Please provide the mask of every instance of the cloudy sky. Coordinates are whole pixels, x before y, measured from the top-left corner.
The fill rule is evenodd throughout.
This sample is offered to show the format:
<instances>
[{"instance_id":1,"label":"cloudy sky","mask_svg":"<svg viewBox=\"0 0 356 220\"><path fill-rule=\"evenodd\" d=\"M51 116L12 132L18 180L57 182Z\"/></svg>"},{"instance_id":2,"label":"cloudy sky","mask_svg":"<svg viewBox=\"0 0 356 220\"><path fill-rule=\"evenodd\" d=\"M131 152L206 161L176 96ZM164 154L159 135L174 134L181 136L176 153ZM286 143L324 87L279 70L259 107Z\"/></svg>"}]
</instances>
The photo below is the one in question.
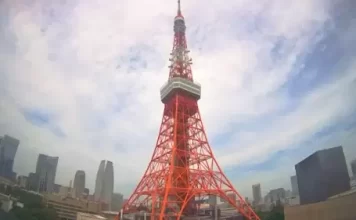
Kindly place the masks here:
<instances>
[{"instance_id":1,"label":"cloudy sky","mask_svg":"<svg viewBox=\"0 0 356 220\"><path fill-rule=\"evenodd\" d=\"M176 0L106 0L1 0L0 5L0 135L8 134L21 140L13 168L20 175L34 171L38 153L59 156L56 182L67 185L79 168L87 173L87 185L92 191L100 160L105 159L114 161L115 191L129 195L142 175L153 151L163 110L158 91L168 78L169 55L173 40L173 19L176 13ZM295 173L294 164L319 149L343 145L347 161L356 157L356 26L355 3L338 0L302 0L296 1L274 0L224 0L182 0L182 9L186 19L188 46L191 51L194 79L202 85L202 99L198 102L211 147L224 170L237 189L245 196L251 197L251 184L261 183L263 194L274 188L281 187L290 188L290 176Z\"/></svg>"}]
</instances>

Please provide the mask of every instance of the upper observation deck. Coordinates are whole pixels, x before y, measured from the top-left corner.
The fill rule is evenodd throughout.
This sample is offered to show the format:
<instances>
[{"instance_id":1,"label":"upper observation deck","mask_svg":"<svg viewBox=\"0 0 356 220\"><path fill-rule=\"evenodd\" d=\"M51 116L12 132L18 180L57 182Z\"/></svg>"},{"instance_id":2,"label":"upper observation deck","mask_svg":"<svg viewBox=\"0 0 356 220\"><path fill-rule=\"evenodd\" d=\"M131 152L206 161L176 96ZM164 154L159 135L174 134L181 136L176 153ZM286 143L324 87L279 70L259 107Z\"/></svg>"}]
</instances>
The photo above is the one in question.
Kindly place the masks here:
<instances>
[{"instance_id":1,"label":"upper observation deck","mask_svg":"<svg viewBox=\"0 0 356 220\"><path fill-rule=\"evenodd\" d=\"M183 94L186 94L196 99L197 100L199 100L201 96L201 86L200 84L184 78L178 77L173 77L168 80L168 82L163 85L160 90L161 100L164 103L170 97L175 93L179 91L183 92Z\"/></svg>"}]
</instances>

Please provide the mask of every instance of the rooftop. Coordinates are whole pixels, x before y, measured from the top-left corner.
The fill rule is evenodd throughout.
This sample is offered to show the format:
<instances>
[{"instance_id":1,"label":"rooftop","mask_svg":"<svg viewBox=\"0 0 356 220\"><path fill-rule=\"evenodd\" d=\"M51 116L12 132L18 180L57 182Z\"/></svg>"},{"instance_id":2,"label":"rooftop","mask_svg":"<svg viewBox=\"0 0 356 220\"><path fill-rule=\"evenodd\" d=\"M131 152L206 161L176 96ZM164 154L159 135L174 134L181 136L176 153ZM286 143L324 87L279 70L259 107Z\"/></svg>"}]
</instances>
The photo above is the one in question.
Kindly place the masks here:
<instances>
[{"instance_id":1,"label":"rooftop","mask_svg":"<svg viewBox=\"0 0 356 220\"><path fill-rule=\"evenodd\" d=\"M107 220L107 218L105 218L99 215L92 214L86 213L78 212L78 216L87 217L96 218L98 220Z\"/></svg>"},{"instance_id":2,"label":"rooftop","mask_svg":"<svg viewBox=\"0 0 356 220\"><path fill-rule=\"evenodd\" d=\"M356 189L351 189L351 190L338 194L328 198L329 199L333 199L341 197L346 196L353 194L355 194L356 193Z\"/></svg>"}]
</instances>

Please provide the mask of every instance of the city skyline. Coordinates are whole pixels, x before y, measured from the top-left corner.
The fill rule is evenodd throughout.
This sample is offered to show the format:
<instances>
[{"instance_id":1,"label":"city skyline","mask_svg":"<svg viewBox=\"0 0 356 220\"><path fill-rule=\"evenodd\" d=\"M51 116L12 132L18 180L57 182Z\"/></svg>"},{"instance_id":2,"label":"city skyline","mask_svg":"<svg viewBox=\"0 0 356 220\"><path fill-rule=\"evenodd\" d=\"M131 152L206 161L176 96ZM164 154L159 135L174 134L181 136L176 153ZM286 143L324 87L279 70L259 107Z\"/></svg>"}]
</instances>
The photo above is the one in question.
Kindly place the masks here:
<instances>
[{"instance_id":1,"label":"city skyline","mask_svg":"<svg viewBox=\"0 0 356 220\"><path fill-rule=\"evenodd\" d=\"M0 32L0 46L5 48L0 53L6 60L0 68L0 77L7 79L0 82L0 135L8 134L19 139L21 144L16 155L14 170L25 175L34 170L38 153L59 156L56 182L66 185L77 169L85 170L89 189L93 192L98 163L103 159L115 162L115 189L128 197L142 175L153 152L163 108L159 99L159 89L168 77L168 59L172 38L171 24L175 9L173 2L155 0L153 10L142 10L126 2L124 7L131 11L130 16L120 12L121 3L113 2L98 9L96 3L72 3L64 5L46 4L52 11L41 10L39 6L31 4L2 13L5 7L0 7L0 26L8 29L7 34ZM269 6L248 1L231 2L225 5L216 5L217 1L183 2L187 25L187 39L193 61L193 75L203 87L202 99L199 103L209 141L218 161L239 192L244 196L252 198L251 184L261 182L262 196L271 189L281 187L290 189L290 176L295 175L294 164L318 149L343 145L349 169L350 160L355 158L355 118L356 101L349 94L355 93L355 54L355 44L352 38L356 33L356 26L347 23L349 14L344 13L336 19L336 14L349 6L327 1L311 3L305 0L303 4L291 3L288 7L280 1L275 1ZM12 35L17 37L21 44L11 41ZM98 17L95 22L88 21L87 17ZM300 16L292 16L296 10Z\"/></svg>"}]
</instances>

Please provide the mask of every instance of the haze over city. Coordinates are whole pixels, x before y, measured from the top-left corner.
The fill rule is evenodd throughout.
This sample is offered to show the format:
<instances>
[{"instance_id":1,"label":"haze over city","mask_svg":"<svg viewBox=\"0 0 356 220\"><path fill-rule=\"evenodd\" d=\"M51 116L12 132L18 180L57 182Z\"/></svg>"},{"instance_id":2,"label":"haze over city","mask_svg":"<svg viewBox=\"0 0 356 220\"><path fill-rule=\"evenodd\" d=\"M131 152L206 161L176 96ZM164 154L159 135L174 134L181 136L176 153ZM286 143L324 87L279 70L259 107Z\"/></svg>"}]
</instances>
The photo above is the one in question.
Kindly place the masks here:
<instances>
[{"instance_id":1,"label":"haze over city","mask_svg":"<svg viewBox=\"0 0 356 220\"><path fill-rule=\"evenodd\" d=\"M0 4L0 135L8 134L20 140L14 166L16 173L26 175L35 169L38 153L59 157L55 183L68 184L77 170L85 170L87 187L93 192L97 170L101 160L111 160L114 164L114 190L129 196L144 172L153 152L163 111L158 89L168 80L168 58L172 48L172 17L176 12L173 2L164 0L140 1L136 0L108 1L35 1L12 4L13 0L4 0ZM356 156L356 100L353 94L356 94L356 46L355 41L356 31L355 16L350 8L355 7L355 3L331 0L267 1L228 0L223 4L216 0L200 1L184 1L182 8L187 24L187 41L193 61L192 67L194 79L202 85L202 96L199 105L209 142L219 163L238 191L244 196L252 197L251 184L260 183L264 194L271 189L279 187L290 189L290 176L295 175L294 164L319 149L342 145L348 163Z\"/></svg>"}]
</instances>

